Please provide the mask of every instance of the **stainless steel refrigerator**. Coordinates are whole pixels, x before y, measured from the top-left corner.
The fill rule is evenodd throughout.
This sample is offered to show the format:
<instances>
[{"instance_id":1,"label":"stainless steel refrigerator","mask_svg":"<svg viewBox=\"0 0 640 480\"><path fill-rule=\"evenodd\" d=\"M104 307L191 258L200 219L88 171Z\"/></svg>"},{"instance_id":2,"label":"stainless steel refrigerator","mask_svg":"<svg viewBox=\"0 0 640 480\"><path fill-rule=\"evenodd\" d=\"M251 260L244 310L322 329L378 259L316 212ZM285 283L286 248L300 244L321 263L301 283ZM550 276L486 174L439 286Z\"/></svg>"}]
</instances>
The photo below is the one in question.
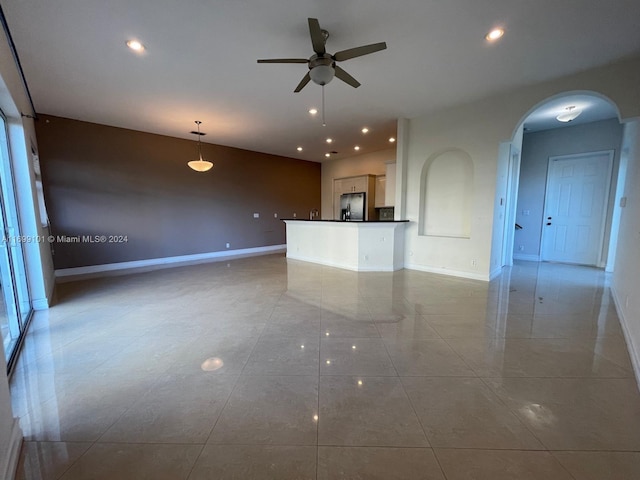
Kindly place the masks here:
<instances>
[{"instance_id":1,"label":"stainless steel refrigerator","mask_svg":"<svg viewBox=\"0 0 640 480\"><path fill-rule=\"evenodd\" d=\"M357 193L352 193L342 194L340 198L341 206L341 220L346 221L365 221L366 197L366 192L359 192Z\"/></svg>"}]
</instances>

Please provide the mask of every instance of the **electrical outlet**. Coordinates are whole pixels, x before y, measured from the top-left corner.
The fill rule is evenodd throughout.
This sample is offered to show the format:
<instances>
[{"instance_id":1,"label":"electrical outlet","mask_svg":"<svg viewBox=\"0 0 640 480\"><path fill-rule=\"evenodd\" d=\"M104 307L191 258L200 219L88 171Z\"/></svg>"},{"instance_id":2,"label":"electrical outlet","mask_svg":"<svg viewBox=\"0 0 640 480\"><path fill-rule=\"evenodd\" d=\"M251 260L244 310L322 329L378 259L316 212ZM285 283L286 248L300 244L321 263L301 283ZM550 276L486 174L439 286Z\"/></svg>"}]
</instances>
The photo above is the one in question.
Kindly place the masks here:
<instances>
[{"instance_id":1,"label":"electrical outlet","mask_svg":"<svg viewBox=\"0 0 640 480\"><path fill-rule=\"evenodd\" d=\"M276 213L274 213L274 218L278 218L278 214Z\"/></svg>"},{"instance_id":2,"label":"electrical outlet","mask_svg":"<svg viewBox=\"0 0 640 480\"><path fill-rule=\"evenodd\" d=\"M477 260L473 259L472 261L471 259L471 265L474 267L478 266L477 265Z\"/></svg>"},{"instance_id":3,"label":"electrical outlet","mask_svg":"<svg viewBox=\"0 0 640 480\"><path fill-rule=\"evenodd\" d=\"M259 213L253 213L253 218L259 218Z\"/></svg>"},{"instance_id":4,"label":"electrical outlet","mask_svg":"<svg viewBox=\"0 0 640 480\"><path fill-rule=\"evenodd\" d=\"M524 245L519 245L518 250L520 251L524 251Z\"/></svg>"},{"instance_id":5,"label":"electrical outlet","mask_svg":"<svg viewBox=\"0 0 640 480\"><path fill-rule=\"evenodd\" d=\"M230 248L230 243L226 243L226 247L227 249Z\"/></svg>"},{"instance_id":6,"label":"electrical outlet","mask_svg":"<svg viewBox=\"0 0 640 480\"><path fill-rule=\"evenodd\" d=\"M293 214L293 218L296 218L297 216L298 215L294 212Z\"/></svg>"}]
</instances>

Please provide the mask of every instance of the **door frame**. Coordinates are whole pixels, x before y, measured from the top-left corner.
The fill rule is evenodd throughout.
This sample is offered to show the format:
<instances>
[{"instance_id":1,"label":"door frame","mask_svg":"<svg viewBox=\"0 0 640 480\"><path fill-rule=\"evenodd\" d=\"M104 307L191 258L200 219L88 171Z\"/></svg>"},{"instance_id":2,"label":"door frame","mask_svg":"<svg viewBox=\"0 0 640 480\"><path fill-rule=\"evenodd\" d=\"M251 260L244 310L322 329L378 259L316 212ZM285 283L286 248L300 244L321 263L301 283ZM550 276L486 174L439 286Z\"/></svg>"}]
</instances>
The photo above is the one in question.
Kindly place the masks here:
<instances>
[{"instance_id":1,"label":"door frame","mask_svg":"<svg viewBox=\"0 0 640 480\"><path fill-rule=\"evenodd\" d=\"M539 252L540 252L540 261L549 261L544 259L544 246L548 236L547 229L544 228L547 215L549 189L551 165L553 161L562 160L568 160L580 157L600 155L608 155L608 169L601 223L602 227L599 236L598 250L596 267L602 268L605 266L603 256L604 243L609 207L609 200L611 189L614 159L614 150L603 150L601 151L595 151L564 155L551 156L548 158L547 171L543 209L543 214L541 226L541 236Z\"/></svg>"},{"instance_id":2,"label":"door frame","mask_svg":"<svg viewBox=\"0 0 640 480\"><path fill-rule=\"evenodd\" d=\"M512 143L510 143L509 150L509 158L507 166L507 180L506 185L503 235L503 239L501 257L501 266L513 266L515 235L515 230L520 171L521 157L521 150Z\"/></svg>"}]
</instances>

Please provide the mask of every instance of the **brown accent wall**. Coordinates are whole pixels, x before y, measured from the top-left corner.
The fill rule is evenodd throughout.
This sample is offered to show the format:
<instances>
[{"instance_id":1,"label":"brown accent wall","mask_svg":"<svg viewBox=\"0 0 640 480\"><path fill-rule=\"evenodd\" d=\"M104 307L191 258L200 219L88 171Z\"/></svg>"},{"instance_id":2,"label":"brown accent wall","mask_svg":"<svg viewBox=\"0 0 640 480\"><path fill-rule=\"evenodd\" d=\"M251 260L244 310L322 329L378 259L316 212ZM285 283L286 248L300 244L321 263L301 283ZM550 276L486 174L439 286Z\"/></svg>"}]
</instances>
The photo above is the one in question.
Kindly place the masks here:
<instances>
[{"instance_id":1,"label":"brown accent wall","mask_svg":"<svg viewBox=\"0 0 640 480\"><path fill-rule=\"evenodd\" d=\"M46 202L53 236L127 235L127 243L54 243L54 265L58 269L228 250L224 244L230 243L230 250L285 244L285 224L279 219L292 217L295 212L299 218L308 217L310 209L321 208L321 164L210 144L202 144L203 158L214 162L214 168L206 173L193 172L185 163L197 157L196 140L186 140L40 114L36 127ZM253 219L253 213L259 213L261 218Z\"/></svg>"}]
</instances>

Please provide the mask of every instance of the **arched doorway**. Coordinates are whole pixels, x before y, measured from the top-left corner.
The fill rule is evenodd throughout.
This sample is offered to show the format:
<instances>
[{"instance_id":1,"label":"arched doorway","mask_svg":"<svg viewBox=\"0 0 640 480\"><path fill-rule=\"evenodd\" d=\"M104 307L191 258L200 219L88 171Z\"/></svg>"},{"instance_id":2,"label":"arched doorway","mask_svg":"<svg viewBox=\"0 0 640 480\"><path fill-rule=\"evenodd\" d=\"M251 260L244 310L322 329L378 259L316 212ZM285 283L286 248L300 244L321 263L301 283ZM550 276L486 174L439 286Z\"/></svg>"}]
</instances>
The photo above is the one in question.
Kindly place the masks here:
<instances>
[{"instance_id":1,"label":"arched doorway","mask_svg":"<svg viewBox=\"0 0 640 480\"><path fill-rule=\"evenodd\" d=\"M618 177L624 174L624 164L621 160L622 127L616 105L608 99L594 92L567 92L542 101L523 116L516 128L511 142L501 148L506 196L502 258L502 265L511 265L514 259L537 261L554 261L612 268L616 236L617 186L622 183ZM592 220L585 223L584 215Z\"/></svg>"}]
</instances>

